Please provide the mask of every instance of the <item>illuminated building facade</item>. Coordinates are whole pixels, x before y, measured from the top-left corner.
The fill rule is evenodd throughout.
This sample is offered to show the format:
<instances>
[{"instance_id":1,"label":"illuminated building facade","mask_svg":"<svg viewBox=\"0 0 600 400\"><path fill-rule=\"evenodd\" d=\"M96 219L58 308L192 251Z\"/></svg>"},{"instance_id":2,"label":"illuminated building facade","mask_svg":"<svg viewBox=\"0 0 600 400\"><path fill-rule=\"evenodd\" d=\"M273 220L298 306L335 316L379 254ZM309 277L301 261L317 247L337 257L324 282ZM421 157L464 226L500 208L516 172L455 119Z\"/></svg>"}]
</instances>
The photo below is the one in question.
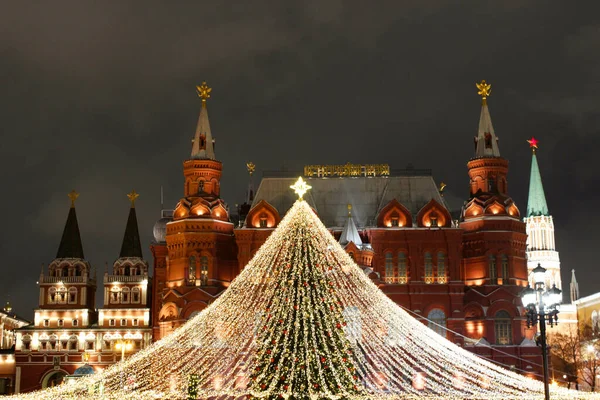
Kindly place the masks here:
<instances>
[{"instance_id":1,"label":"illuminated building facade","mask_svg":"<svg viewBox=\"0 0 600 400\"><path fill-rule=\"evenodd\" d=\"M142 258L141 247L134 204L137 193L130 193L131 206L119 258L114 262L112 274L104 274L104 307L95 311L96 271L85 258L75 208L76 192L70 192L71 205L56 258L49 265L47 271L42 267L39 280L39 306L35 311L34 323L17 330L15 348L16 371L14 389L15 393L30 391L60 384L69 376L78 374L84 370L91 372L104 368L120 360L122 353L117 344L127 346L128 354L146 346L151 342L148 273L148 265Z\"/></svg>"},{"instance_id":2,"label":"illuminated building facade","mask_svg":"<svg viewBox=\"0 0 600 400\"><path fill-rule=\"evenodd\" d=\"M489 86L483 82L477 86L483 99L474 156L468 163L470 194L461 212L452 213L443 196L443 184L438 186L428 170L411 169L396 171L384 164L370 165L306 166L304 174L312 188L304 198L350 255L390 298L441 334L475 352L510 366L523 373L540 373L541 355L533 340L534 329L527 329L519 295L527 284L526 229L519 210L507 193L508 161L501 156L487 104ZM226 205L219 196L222 163L216 160L206 105L211 91L204 85L197 88L202 104L190 159L184 162L184 194L171 215L165 212L154 228L155 239L151 247L154 256L153 301L153 318L154 340L160 339L207 306L220 295L266 240L296 199L290 187L298 176L265 175L255 193L250 183L246 204L239 207L241 218L238 228L231 224ZM458 334L448 333L446 327Z\"/></svg>"},{"instance_id":3,"label":"illuminated building facade","mask_svg":"<svg viewBox=\"0 0 600 400\"><path fill-rule=\"evenodd\" d=\"M12 394L14 389L14 380L16 368L15 365L15 350L16 330L31 323L18 316L14 313L11 305L8 301L4 308L0 310L0 395Z\"/></svg>"}]
</instances>

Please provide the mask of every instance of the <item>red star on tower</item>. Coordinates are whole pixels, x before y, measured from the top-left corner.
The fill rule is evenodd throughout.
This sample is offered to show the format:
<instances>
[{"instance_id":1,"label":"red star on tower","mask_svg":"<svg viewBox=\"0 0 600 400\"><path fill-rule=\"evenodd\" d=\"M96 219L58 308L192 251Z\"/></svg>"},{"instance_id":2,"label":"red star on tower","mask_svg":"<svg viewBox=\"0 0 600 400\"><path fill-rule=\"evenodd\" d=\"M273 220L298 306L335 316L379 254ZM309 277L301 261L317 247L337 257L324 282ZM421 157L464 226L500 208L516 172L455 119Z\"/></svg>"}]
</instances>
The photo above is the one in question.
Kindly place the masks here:
<instances>
[{"instance_id":1,"label":"red star on tower","mask_svg":"<svg viewBox=\"0 0 600 400\"><path fill-rule=\"evenodd\" d=\"M532 149L534 150L538 148L538 145L539 141L533 137L531 139L527 140L527 141Z\"/></svg>"}]
</instances>

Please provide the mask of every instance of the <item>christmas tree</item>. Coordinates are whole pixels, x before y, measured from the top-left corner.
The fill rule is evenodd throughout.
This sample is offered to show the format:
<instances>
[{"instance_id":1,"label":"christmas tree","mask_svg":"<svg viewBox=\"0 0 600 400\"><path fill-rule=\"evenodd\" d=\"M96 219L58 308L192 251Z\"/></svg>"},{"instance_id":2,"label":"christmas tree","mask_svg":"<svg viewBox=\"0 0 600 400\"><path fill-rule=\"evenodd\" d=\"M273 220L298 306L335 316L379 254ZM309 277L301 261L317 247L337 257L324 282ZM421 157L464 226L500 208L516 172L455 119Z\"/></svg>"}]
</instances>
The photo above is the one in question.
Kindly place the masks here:
<instances>
[{"instance_id":1,"label":"christmas tree","mask_svg":"<svg viewBox=\"0 0 600 400\"><path fill-rule=\"evenodd\" d=\"M95 398L97 394L90 394L89 387L100 387L105 399L244 399L404 399L408 398L467 399L532 399L544 396L541 383L497 366L455 345L410 316L380 291L344 251L308 204L300 198L293 206L257 253L230 286L214 303L169 336L98 374L81 379L68 386L63 386L19 397L35 399L66 399ZM556 387L554 391L557 398L585 398L579 393ZM309 187L300 180L294 187L301 196Z\"/></svg>"}]
</instances>

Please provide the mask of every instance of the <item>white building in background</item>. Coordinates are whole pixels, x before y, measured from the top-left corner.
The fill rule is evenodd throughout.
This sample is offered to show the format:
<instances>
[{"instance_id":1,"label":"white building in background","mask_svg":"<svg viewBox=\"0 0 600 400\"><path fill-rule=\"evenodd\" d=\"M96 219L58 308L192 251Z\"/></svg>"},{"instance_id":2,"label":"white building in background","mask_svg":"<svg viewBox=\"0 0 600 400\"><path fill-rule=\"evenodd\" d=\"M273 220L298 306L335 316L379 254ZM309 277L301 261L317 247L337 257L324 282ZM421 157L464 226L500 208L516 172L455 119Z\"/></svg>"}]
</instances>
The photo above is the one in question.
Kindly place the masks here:
<instances>
[{"instance_id":1,"label":"white building in background","mask_svg":"<svg viewBox=\"0 0 600 400\"><path fill-rule=\"evenodd\" d=\"M549 213L536 156L537 144L537 140L533 137L529 142L532 149L532 158L527 213L525 218L527 238L527 260L530 286L534 286L532 281L533 277L531 272L538 264L547 269L547 278L546 285L549 289L553 285L562 290L560 263L559 254L556 250L553 219Z\"/></svg>"}]
</instances>

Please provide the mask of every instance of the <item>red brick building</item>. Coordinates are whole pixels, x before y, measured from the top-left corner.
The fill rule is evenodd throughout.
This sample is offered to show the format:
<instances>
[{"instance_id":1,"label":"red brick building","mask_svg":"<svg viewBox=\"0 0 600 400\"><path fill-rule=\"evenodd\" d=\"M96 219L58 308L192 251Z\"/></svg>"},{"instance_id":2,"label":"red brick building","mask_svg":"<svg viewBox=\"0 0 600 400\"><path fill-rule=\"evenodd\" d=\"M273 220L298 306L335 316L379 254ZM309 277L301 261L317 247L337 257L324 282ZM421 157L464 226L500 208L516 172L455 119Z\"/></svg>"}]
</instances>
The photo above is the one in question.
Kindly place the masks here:
<instances>
[{"instance_id":1,"label":"red brick building","mask_svg":"<svg viewBox=\"0 0 600 400\"><path fill-rule=\"evenodd\" d=\"M384 165L306 166L304 174L312 188L305 197L320 218L355 260L392 299L441 334L473 351L527 373L540 371L541 354L532 339L535 331L527 329L519 295L527 283L526 234L519 210L507 193L508 161L501 156L484 94L474 156L468 163L470 195L460 213L452 213L443 197L443 187L437 185L429 171L411 169L395 171ZM183 162L184 196L174 208L171 218L167 213L154 225L155 240L151 246L154 258L153 297L153 320L154 340L160 339L210 304L230 283L272 232L296 199L289 187L298 176L264 176L255 194L250 184L246 205L240 207L241 221L236 227L231 221L228 208L219 195L222 165L216 157L206 104L210 91L204 84L198 90L202 103L190 159Z\"/></svg>"}]
</instances>

